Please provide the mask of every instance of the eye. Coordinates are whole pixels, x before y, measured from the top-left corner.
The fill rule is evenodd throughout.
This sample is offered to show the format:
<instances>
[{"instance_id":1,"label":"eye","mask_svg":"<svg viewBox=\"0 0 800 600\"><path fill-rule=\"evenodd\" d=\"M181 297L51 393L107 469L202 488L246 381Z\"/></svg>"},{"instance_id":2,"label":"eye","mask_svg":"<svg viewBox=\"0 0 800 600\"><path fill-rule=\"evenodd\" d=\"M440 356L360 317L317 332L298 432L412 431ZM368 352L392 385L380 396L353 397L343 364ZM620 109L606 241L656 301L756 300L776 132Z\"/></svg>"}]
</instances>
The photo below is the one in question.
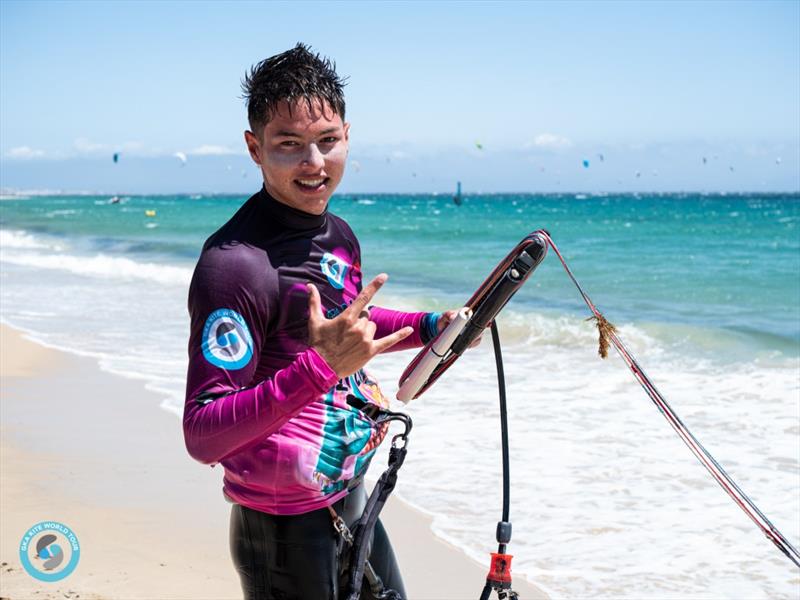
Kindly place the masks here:
<instances>
[{"instance_id":1,"label":"eye","mask_svg":"<svg viewBox=\"0 0 800 600\"><path fill-rule=\"evenodd\" d=\"M297 141L287 140L280 143L281 147L293 147L298 145Z\"/></svg>"},{"instance_id":2,"label":"eye","mask_svg":"<svg viewBox=\"0 0 800 600\"><path fill-rule=\"evenodd\" d=\"M337 142L338 138L334 136L327 136L320 141L323 143L329 144Z\"/></svg>"}]
</instances>

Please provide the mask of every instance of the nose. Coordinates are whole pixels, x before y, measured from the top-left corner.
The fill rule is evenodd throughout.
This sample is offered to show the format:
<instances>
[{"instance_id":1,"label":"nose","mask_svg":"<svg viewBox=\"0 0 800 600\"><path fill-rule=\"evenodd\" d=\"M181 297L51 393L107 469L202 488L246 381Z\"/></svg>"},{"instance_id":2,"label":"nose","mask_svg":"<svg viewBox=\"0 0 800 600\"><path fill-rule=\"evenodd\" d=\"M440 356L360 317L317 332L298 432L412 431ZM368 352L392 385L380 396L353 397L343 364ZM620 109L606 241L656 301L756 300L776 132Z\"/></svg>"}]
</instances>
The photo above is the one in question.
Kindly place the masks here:
<instances>
[{"instance_id":1,"label":"nose","mask_svg":"<svg viewBox=\"0 0 800 600\"><path fill-rule=\"evenodd\" d=\"M302 163L315 170L324 166L324 158L317 145L313 143L307 146L307 149L303 156Z\"/></svg>"}]
</instances>

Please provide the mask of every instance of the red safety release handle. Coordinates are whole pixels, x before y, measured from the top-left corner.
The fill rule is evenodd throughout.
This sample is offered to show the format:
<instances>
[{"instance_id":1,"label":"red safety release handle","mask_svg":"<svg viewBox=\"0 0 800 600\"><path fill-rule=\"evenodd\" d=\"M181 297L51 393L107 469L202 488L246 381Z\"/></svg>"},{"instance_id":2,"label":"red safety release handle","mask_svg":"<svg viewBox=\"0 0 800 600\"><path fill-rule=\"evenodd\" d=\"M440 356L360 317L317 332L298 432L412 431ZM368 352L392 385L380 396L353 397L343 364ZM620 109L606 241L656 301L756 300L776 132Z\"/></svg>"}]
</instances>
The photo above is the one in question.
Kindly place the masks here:
<instances>
[{"instance_id":1,"label":"red safety release handle","mask_svg":"<svg viewBox=\"0 0 800 600\"><path fill-rule=\"evenodd\" d=\"M505 554L491 553L491 564L489 573L487 576L487 582L492 583L500 584L504 587L509 587L512 581L511 574L511 564L513 556L509 554Z\"/></svg>"}]
</instances>

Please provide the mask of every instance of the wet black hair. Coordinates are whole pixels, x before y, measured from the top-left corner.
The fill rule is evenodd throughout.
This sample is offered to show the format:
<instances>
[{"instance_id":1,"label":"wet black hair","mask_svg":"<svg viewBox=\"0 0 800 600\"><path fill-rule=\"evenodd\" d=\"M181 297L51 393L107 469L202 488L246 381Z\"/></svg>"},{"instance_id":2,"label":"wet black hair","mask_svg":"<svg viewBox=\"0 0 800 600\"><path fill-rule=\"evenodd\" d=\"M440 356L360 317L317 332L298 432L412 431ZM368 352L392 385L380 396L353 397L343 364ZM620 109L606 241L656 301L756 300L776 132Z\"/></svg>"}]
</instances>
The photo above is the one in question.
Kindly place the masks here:
<instances>
[{"instance_id":1,"label":"wet black hair","mask_svg":"<svg viewBox=\"0 0 800 600\"><path fill-rule=\"evenodd\" d=\"M266 59L251 67L242 82L243 97L247 103L248 120L252 132L260 137L264 127L274 115L278 104L283 101L288 101L291 105L295 100L304 99L311 110L313 101L322 100L337 114L344 120L345 116L345 103L343 89L347 80L336 73L336 65L327 58L313 52L306 44L298 43L294 48Z\"/></svg>"}]
</instances>

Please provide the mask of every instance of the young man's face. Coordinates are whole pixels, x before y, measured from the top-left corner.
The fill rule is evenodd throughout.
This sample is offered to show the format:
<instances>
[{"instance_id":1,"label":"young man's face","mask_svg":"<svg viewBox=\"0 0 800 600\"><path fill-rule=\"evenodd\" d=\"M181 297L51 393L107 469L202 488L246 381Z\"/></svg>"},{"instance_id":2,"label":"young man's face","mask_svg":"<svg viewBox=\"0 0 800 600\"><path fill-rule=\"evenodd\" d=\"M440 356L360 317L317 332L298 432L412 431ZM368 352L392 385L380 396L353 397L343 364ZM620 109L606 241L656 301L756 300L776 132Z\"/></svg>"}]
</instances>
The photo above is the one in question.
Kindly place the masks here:
<instances>
[{"instance_id":1,"label":"young man's face","mask_svg":"<svg viewBox=\"0 0 800 600\"><path fill-rule=\"evenodd\" d=\"M345 168L349 144L349 125L326 104L314 101L310 110L307 102L302 99L292 104L290 114L288 101L281 102L260 136L249 131L245 132L245 138L251 157L261 167L266 191L275 199L287 205L305 212L318 215L323 213L331 196L341 180Z\"/></svg>"}]
</instances>

